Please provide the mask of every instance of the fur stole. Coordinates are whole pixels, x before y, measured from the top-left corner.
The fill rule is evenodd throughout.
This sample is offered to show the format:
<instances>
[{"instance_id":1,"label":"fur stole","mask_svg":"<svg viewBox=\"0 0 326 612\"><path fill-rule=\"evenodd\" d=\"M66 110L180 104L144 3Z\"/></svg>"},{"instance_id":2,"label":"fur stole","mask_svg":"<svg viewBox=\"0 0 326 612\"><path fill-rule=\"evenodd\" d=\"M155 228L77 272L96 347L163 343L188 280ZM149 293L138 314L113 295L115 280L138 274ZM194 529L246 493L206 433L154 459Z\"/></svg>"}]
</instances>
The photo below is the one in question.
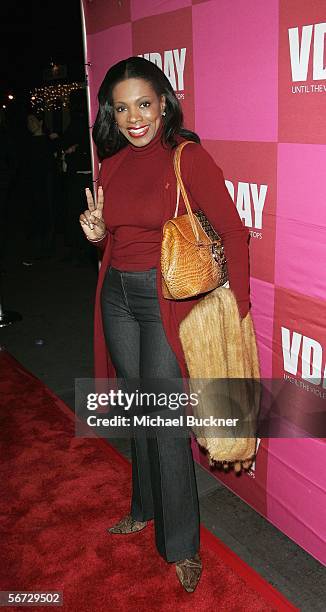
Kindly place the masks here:
<instances>
[{"instance_id":1,"label":"fur stole","mask_svg":"<svg viewBox=\"0 0 326 612\"><path fill-rule=\"evenodd\" d=\"M193 416L199 419L210 417L225 419L238 419L236 427L218 427L208 424L195 426L192 428L200 446L207 450L210 463L219 462L246 462L250 465L256 453L256 431L260 400L260 371L255 333L250 312L241 321L234 292L224 285L210 292L195 305L181 323L179 329L179 335L185 356L189 374L191 391L200 392L199 404L193 407Z\"/></svg>"}]
</instances>

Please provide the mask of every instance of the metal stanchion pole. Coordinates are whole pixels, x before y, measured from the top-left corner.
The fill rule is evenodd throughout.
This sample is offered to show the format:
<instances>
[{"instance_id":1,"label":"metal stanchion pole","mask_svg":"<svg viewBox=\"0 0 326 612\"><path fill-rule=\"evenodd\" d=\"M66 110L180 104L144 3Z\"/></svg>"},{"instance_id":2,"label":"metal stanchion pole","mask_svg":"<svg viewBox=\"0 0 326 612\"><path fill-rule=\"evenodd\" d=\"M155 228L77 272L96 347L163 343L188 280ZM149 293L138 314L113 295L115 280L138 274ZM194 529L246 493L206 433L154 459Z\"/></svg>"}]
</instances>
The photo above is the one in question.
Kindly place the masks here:
<instances>
[{"instance_id":1,"label":"metal stanchion pole","mask_svg":"<svg viewBox=\"0 0 326 612\"><path fill-rule=\"evenodd\" d=\"M0 327L5 327L10 325L18 321L22 320L22 316L20 313L13 311L7 311L3 309L2 302L1 280L1 272L0 274Z\"/></svg>"}]
</instances>

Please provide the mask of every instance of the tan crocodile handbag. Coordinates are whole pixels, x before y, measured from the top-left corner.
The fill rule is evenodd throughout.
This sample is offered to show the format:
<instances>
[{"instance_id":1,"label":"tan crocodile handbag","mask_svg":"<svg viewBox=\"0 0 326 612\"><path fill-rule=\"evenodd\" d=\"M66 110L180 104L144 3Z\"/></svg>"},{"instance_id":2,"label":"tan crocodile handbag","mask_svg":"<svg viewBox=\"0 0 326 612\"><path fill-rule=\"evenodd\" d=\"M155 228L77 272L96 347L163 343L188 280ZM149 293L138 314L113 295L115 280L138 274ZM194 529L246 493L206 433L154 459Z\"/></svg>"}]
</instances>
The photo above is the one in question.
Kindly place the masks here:
<instances>
[{"instance_id":1,"label":"tan crocodile handbag","mask_svg":"<svg viewBox=\"0 0 326 612\"><path fill-rule=\"evenodd\" d=\"M164 223L161 254L162 290L163 297L169 299L184 299L208 292L224 284L228 280L226 262L222 240L210 223L203 211L192 211L184 184L181 176L180 165L180 160L182 149L194 141L184 141L178 145L175 151L173 163L177 181L177 199L174 217ZM184 215L177 216L181 191L187 211Z\"/></svg>"}]
</instances>

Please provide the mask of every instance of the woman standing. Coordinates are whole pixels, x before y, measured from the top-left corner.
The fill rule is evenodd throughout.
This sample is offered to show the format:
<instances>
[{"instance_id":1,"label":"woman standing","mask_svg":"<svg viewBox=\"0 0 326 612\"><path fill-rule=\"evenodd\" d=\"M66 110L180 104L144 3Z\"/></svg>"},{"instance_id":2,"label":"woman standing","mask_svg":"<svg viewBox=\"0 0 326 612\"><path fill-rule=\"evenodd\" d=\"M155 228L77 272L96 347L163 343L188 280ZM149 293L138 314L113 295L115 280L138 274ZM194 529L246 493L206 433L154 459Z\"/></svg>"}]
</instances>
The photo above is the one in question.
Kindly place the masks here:
<instances>
[{"instance_id":1,"label":"woman standing","mask_svg":"<svg viewBox=\"0 0 326 612\"><path fill-rule=\"evenodd\" d=\"M98 94L99 109L94 128L93 135L102 164L96 206L90 192L86 191L88 208L79 218L86 237L104 252L98 282L95 307L95 375L100 378L187 378L187 370L178 332L179 324L200 297L178 301L164 299L162 295L160 264L162 229L165 221L173 216L176 202L176 180L173 167L174 148L185 139L197 143L184 148L181 160L181 171L193 210L202 209L223 240L227 260L230 285L237 299L240 315L244 317L249 309L248 231L243 225L225 186L222 172L202 146L197 135L183 127L182 109L167 77L154 63L139 57L131 57L112 66L105 77ZM195 590L203 567L199 553L199 507L193 460L189 438L166 436L158 434L151 439L135 434L131 439L132 461L132 495L130 513L110 529L111 533L124 534L142 530L150 519L154 519L156 544L159 553L169 562L175 562L178 579L189 593ZM179 215L186 213L183 201L179 209Z\"/></svg>"}]
</instances>

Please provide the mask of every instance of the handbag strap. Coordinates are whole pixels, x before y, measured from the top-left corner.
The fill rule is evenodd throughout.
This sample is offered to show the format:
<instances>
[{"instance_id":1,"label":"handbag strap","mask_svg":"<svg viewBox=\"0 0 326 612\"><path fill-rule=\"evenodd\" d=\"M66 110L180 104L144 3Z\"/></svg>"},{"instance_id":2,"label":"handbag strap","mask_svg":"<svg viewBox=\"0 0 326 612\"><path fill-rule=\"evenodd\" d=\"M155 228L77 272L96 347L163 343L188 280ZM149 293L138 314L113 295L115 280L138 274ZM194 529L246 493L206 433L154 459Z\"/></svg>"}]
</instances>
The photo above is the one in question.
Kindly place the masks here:
<instances>
[{"instance_id":1,"label":"handbag strap","mask_svg":"<svg viewBox=\"0 0 326 612\"><path fill-rule=\"evenodd\" d=\"M188 140L179 144L176 149L173 160L175 173L177 180L177 202L174 217L176 217L178 212L179 205L180 191L181 191L183 198L190 220L191 226L197 242L201 241L200 240L198 230L195 220L193 212L191 208L184 184L182 178L181 173L180 162L182 149L188 144L195 142Z\"/></svg>"}]
</instances>

